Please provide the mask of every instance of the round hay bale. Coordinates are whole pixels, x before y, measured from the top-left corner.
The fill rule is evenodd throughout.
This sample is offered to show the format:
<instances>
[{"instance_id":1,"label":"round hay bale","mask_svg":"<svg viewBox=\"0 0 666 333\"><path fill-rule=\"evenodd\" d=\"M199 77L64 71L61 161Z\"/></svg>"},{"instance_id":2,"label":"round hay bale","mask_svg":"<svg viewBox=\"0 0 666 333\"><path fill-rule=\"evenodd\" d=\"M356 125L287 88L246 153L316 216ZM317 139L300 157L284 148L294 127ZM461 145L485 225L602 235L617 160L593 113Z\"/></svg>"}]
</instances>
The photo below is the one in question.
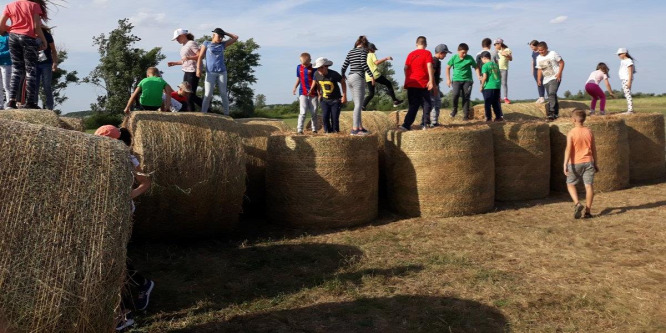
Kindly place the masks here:
<instances>
[{"instance_id":1,"label":"round hay bale","mask_svg":"<svg viewBox=\"0 0 666 333\"><path fill-rule=\"evenodd\" d=\"M630 150L630 177L632 182L638 182L659 179L665 176L666 170L666 163L664 153L666 147L665 142L664 117L663 114L649 113L638 113L631 115L620 115L619 117L624 120L628 130L628 135Z\"/></svg>"},{"instance_id":2,"label":"round hay bale","mask_svg":"<svg viewBox=\"0 0 666 333\"><path fill-rule=\"evenodd\" d=\"M243 147L246 156L247 188L246 196L248 200L249 210L257 209L263 213L263 205L265 198L265 173L267 153L268 139L272 134L291 131L290 127L280 120L261 118L238 119L239 134L242 138Z\"/></svg>"},{"instance_id":3,"label":"round hay bale","mask_svg":"<svg viewBox=\"0 0 666 333\"><path fill-rule=\"evenodd\" d=\"M362 116L363 126L371 133L376 133L378 136L378 146L381 151L384 147L385 135L387 131L395 127L386 113L381 111L363 111ZM341 133L346 134L351 131L353 122L353 111L342 111L339 120ZM323 119L320 113L317 117L317 129L321 130L323 126ZM311 121L309 121L305 127L307 129L311 129Z\"/></svg>"},{"instance_id":4,"label":"round hay bale","mask_svg":"<svg viewBox=\"0 0 666 333\"><path fill-rule=\"evenodd\" d=\"M162 239L170 238L177 239L214 236L235 227L242 208L246 177L245 158L236 123L226 118L210 114L192 113L140 112L132 112L128 125L134 136L133 149L140 161L145 173L151 173L152 188L137 200L135 231L134 235L139 238Z\"/></svg>"},{"instance_id":5,"label":"round hay bale","mask_svg":"<svg viewBox=\"0 0 666 333\"><path fill-rule=\"evenodd\" d=\"M601 171L595 175L594 184L595 191L606 192L628 188L630 184L629 151L629 143L626 124L622 119L611 117L589 117L585 122L585 126L591 129L594 135L597 151L598 165ZM567 192L566 177L563 172L564 154L566 147L566 134L575 126L570 119L563 119L558 121L550 123L551 153L551 189L560 192Z\"/></svg>"},{"instance_id":6,"label":"round hay bale","mask_svg":"<svg viewBox=\"0 0 666 333\"><path fill-rule=\"evenodd\" d=\"M495 170L495 198L499 201L528 200L547 197L550 192L550 160L551 156L550 143L550 130L548 124L540 122L530 122L508 123L490 123L493 135Z\"/></svg>"},{"instance_id":7,"label":"round hay bale","mask_svg":"<svg viewBox=\"0 0 666 333\"><path fill-rule=\"evenodd\" d=\"M292 226L319 229L354 226L370 222L378 216L378 167L377 136L322 135L308 136L274 135L269 138L268 145L269 154L266 172L266 182L268 215L275 222Z\"/></svg>"},{"instance_id":8,"label":"round hay bale","mask_svg":"<svg viewBox=\"0 0 666 333\"><path fill-rule=\"evenodd\" d=\"M451 119L450 114L452 110L444 109L440 109L440 115L438 121L439 124L449 125L452 124L461 125L466 123L461 119L461 114L457 115L455 119ZM398 111L394 111L388 114L389 121L391 122L394 128L400 126L404 123L404 119L407 113L407 110L400 110ZM413 128L421 126L422 122L422 116L423 114L422 109L419 109L415 118L415 120L412 126Z\"/></svg>"},{"instance_id":9,"label":"round hay bale","mask_svg":"<svg viewBox=\"0 0 666 333\"><path fill-rule=\"evenodd\" d=\"M125 274L126 248L132 230L130 196L133 179L128 148L118 141L49 127L0 119L0 183L2 187L0 194L0 315L0 325L10 332L113 332L115 325L114 309L119 302Z\"/></svg>"},{"instance_id":10,"label":"round hay bale","mask_svg":"<svg viewBox=\"0 0 666 333\"><path fill-rule=\"evenodd\" d=\"M4 119L18 121L32 124L41 125L47 125L52 127L63 128L67 128L60 120L58 116L55 112L48 110L41 110L23 109L18 110L0 110L0 119Z\"/></svg>"},{"instance_id":11,"label":"round hay bale","mask_svg":"<svg viewBox=\"0 0 666 333\"><path fill-rule=\"evenodd\" d=\"M425 131L411 131L407 132L389 131L386 144L387 160L388 195L391 206L397 213L409 216L437 217L460 216L488 212L494 207L495 187L495 178L493 144L493 133L487 125L475 126L448 126Z\"/></svg>"},{"instance_id":12,"label":"round hay bale","mask_svg":"<svg viewBox=\"0 0 666 333\"><path fill-rule=\"evenodd\" d=\"M542 120L546 118L546 113L542 104L530 103L520 103L506 104L502 103L501 106L505 121L519 121ZM485 107L482 103L478 105L475 105L471 111L471 118L478 120L485 120ZM494 113L492 115L494 119Z\"/></svg>"},{"instance_id":13,"label":"round hay bale","mask_svg":"<svg viewBox=\"0 0 666 333\"><path fill-rule=\"evenodd\" d=\"M81 118L67 117L58 117L61 122L62 127L68 130L71 130L81 132L85 132L85 128L83 119Z\"/></svg>"},{"instance_id":14,"label":"round hay bale","mask_svg":"<svg viewBox=\"0 0 666 333\"><path fill-rule=\"evenodd\" d=\"M570 118L573 111L577 109L587 111L585 112L589 114L590 107L589 102L587 103L579 101L561 100L558 102L560 107L559 114L560 118ZM548 103L544 103L544 112L547 112L548 108Z\"/></svg>"}]
</instances>

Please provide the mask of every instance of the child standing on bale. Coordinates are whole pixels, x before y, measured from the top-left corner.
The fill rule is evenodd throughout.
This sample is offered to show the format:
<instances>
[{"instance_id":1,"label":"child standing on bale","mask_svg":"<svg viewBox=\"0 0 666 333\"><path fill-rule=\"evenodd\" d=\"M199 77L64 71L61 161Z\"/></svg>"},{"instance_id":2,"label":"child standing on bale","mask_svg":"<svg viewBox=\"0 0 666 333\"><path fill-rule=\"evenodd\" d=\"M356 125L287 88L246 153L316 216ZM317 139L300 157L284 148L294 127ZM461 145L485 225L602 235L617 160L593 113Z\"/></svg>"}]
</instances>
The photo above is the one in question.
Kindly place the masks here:
<instances>
[{"instance_id":1,"label":"child standing on bale","mask_svg":"<svg viewBox=\"0 0 666 333\"><path fill-rule=\"evenodd\" d=\"M572 120L576 126L567 134L567 144L564 156L564 163L563 167L569 193L574 202L574 218L579 220L585 207L585 211L584 218L591 218L591 208L594 196L593 184L594 178L594 174L599 171L597 163L597 154L594 136L590 129L584 126L586 115L585 111L581 110L575 110L572 114ZM577 191L576 186L581 180L584 182L586 193L586 206L584 207L580 204Z\"/></svg>"},{"instance_id":2,"label":"child standing on bale","mask_svg":"<svg viewBox=\"0 0 666 333\"><path fill-rule=\"evenodd\" d=\"M311 91L318 85L318 91L322 112L324 133L339 133L339 117L342 104L346 103L346 83L345 78L335 71L328 68L334 63L323 56L316 60L314 67L317 71L314 75L314 80L311 87ZM338 83L341 85L342 89L339 88Z\"/></svg>"},{"instance_id":3,"label":"child standing on bale","mask_svg":"<svg viewBox=\"0 0 666 333\"><path fill-rule=\"evenodd\" d=\"M134 324L133 316L128 307L133 304L136 309L142 311L146 309L149 303L150 295L154 288L155 282L142 276L133 266L128 259L126 265L126 285L138 288L139 292L136 302L132 301L128 295L124 295L120 305L121 315L116 326L116 330L120 331ZM133 165L135 178L138 186L132 190L130 195L132 200L146 192L150 188L151 184L150 179L144 175L138 160L134 155L130 154L130 159ZM99 136L103 136L123 141L129 147L132 139L130 132L124 128L118 128L112 125L105 125L96 130L95 135ZM131 204L132 214L135 209L133 200Z\"/></svg>"},{"instance_id":4,"label":"child standing on bale","mask_svg":"<svg viewBox=\"0 0 666 333\"><path fill-rule=\"evenodd\" d=\"M441 106L441 98L442 96L439 85L442 80L441 77L441 62L446 56L446 55L451 53L446 44L440 44L436 46L432 64L433 64L434 82L430 97L431 97L431 103L432 111L424 112L424 121L430 120L430 127L435 127L439 126L439 118ZM430 113L429 118L426 113Z\"/></svg>"},{"instance_id":5,"label":"child standing on bale","mask_svg":"<svg viewBox=\"0 0 666 333\"><path fill-rule=\"evenodd\" d=\"M537 75L537 84L545 87L548 99L548 112L547 119L551 121L559 117L559 104L557 94L562 78L565 63L560 55L554 51L549 51L547 43L543 41L538 43L538 47L539 56L537 56L535 68L538 70Z\"/></svg>"},{"instance_id":6,"label":"child standing on bale","mask_svg":"<svg viewBox=\"0 0 666 333\"><path fill-rule=\"evenodd\" d=\"M619 77L622 82L622 86L625 97L627 101L627 110L626 114L633 114L633 103L631 91L634 75L636 72L634 64L634 59L628 52L627 48L618 48L617 54L621 60L619 72Z\"/></svg>"},{"instance_id":7,"label":"child standing on bale","mask_svg":"<svg viewBox=\"0 0 666 333\"><path fill-rule=\"evenodd\" d=\"M302 53L300 56L300 63L296 69L296 73L297 79L292 92L295 95L298 88L299 102L299 108L300 110L298 119L297 130L298 134L302 134L306 115L307 112L311 114L312 132L316 133L317 104L316 92L311 89L314 75L314 70L311 63L311 57L309 53Z\"/></svg>"},{"instance_id":8,"label":"child standing on bale","mask_svg":"<svg viewBox=\"0 0 666 333\"><path fill-rule=\"evenodd\" d=\"M148 68L146 73L147 77L140 82L128 101L127 105L124 112L129 115L133 103L140 94L139 101L143 109L149 111L156 111L162 107L162 97L164 92L169 97L173 91L171 87L161 78L158 69L154 67ZM165 99L165 111L170 110L171 106L171 99Z\"/></svg>"},{"instance_id":9,"label":"child standing on bale","mask_svg":"<svg viewBox=\"0 0 666 333\"><path fill-rule=\"evenodd\" d=\"M597 101L600 100L600 114L604 116L605 112L606 96L599 84L601 81L605 81L606 86L609 93L611 97L615 97L610 85L608 76L609 68L605 63L601 62L597 66L595 71L591 73L586 83L585 88L586 92L592 97L590 108L590 115L594 115Z\"/></svg>"},{"instance_id":10,"label":"child standing on bale","mask_svg":"<svg viewBox=\"0 0 666 333\"><path fill-rule=\"evenodd\" d=\"M484 99L486 121L492 121L491 106L495 114L495 121L503 121L503 116L500 103L501 87L501 79L499 65L491 61L491 53L485 50L481 55L481 59L483 64L481 72L482 72L482 77L480 91L482 92Z\"/></svg>"},{"instance_id":11,"label":"child standing on bale","mask_svg":"<svg viewBox=\"0 0 666 333\"><path fill-rule=\"evenodd\" d=\"M452 119L456 116L458 108L458 101L462 90L463 106L463 121L469 120L470 100L473 85L472 68L477 69L477 64L473 57L468 54L469 48L467 44L461 43L458 48L458 53L452 56L448 63L446 68L447 84L448 87L452 87L453 94L452 103L453 103L451 115ZM454 72L453 77L451 77L451 68L454 68Z\"/></svg>"}]
</instances>

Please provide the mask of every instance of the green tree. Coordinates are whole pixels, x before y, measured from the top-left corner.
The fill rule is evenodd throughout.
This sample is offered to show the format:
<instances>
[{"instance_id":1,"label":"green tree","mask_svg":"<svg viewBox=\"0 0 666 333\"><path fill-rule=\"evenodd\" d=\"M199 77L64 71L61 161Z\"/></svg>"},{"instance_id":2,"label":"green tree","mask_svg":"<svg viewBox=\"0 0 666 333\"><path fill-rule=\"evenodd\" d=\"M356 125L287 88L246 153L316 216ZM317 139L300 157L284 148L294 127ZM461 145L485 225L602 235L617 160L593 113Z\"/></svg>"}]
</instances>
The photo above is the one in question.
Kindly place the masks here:
<instances>
[{"instance_id":1,"label":"green tree","mask_svg":"<svg viewBox=\"0 0 666 333\"><path fill-rule=\"evenodd\" d=\"M251 38L246 41L238 41L226 49L224 55L227 71L228 78L227 85L227 92L231 106L231 112L233 116L248 117L253 116L254 110L254 92L251 87L252 84L256 83L255 68L259 66L260 56L256 51L261 47ZM201 43L212 40L210 36L205 35L196 41ZM219 109L220 102L215 100L211 105ZM214 96L219 96L219 92L215 89ZM202 73L202 79L199 86L203 85L203 79L204 73Z\"/></svg>"},{"instance_id":2,"label":"green tree","mask_svg":"<svg viewBox=\"0 0 666 333\"><path fill-rule=\"evenodd\" d=\"M567 90L564 93L564 97L566 98L570 98L572 95L571 91Z\"/></svg>"},{"instance_id":3,"label":"green tree","mask_svg":"<svg viewBox=\"0 0 666 333\"><path fill-rule=\"evenodd\" d=\"M90 74L81 81L85 83L90 83L103 89L105 94L97 97L97 102L91 105L91 110L95 112L105 111L115 113L122 113L131 94L141 80L145 77L147 68L156 66L161 60L165 59L160 47L156 47L148 51L134 47L135 43L142 39L132 34L133 26L128 19L122 19L118 21L118 27L107 34L103 33L93 39L93 45L97 46L100 57L100 62Z\"/></svg>"},{"instance_id":4,"label":"green tree","mask_svg":"<svg viewBox=\"0 0 666 333\"><path fill-rule=\"evenodd\" d=\"M61 110L57 109L57 106L61 105L69 98L64 93L64 91L70 83L79 84L78 71L68 71L59 66L68 58L68 54L65 49L59 48L58 55L59 65L55 71L53 71L51 84L54 98L54 111L60 115ZM46 100L43 90L43 86L40 84L40 98L43 102Z\"/></svg>"},{"instance_id":5,"label":"green tree","mask_svg":"<svg viewBox=\"0 0 666 333\"><path fill-rule=\"evenodd\" d=\"M261 109L265 107L266 105L266 96L263 94L258 94L255 98L255 100L254 105L255 109Z\"/></svg>"}]
</instances>

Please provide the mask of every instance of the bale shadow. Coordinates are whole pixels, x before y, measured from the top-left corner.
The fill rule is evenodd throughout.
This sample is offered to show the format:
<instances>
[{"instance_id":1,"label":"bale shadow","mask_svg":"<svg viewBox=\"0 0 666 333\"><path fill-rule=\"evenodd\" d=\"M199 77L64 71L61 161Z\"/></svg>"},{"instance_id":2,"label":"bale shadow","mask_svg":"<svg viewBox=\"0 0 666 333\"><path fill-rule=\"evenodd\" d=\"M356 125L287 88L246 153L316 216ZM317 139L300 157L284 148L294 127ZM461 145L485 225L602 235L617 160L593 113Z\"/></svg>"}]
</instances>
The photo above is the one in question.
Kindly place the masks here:
<instances>
[{"instance_id":1,"label":"bale shadow","mask_svg":"<svg viewBox=\"0 0 666 333\"><path fill-rule=\"evenodd\" d=\"M653 202L634 206L616 207L608 207L603 209L597 216L608 216L617 215L625 213L629 211L640 210L652 209L662 207L666 204L666 199L661 201Z\"/></svg>"},{"instance_id":2,"label":"bale shadow","mask_svg":"<svg viewBox=\"0 0 666 333\"><path fill-rule=\"evenodd\" d=\"M447 297L434 297L414 295L399 295L385 298L364 298L349 302L325 303L302 308L267 312L234 317L225 322L210 323L173 331L178 333L193 332L395 332L510 332L511 328L507 319L498 309L474 301Z\"/></svg>"},{"instance_id":3,"label":"bale shadow","mask_svg":"<svg viewBox=\"0 0 666 333\"><path fill-rule=\"evenodd\" d=\"M134 264L157 283L151 300L150 311L158 314L160 320L185 317L197 313L220 310L234 304L241 304L259 299L272 299L295 293L301 290L319 286L331 280L361 284L364 275L401 276L422 270L422 266L415 265L385 269L374 269L348 273L338 273L342 269L347 269L360 262L364 254L358 247L334 244L318 244L314 243L244 247L240 248L217 242L208 242L200 245L155 245L129 249Z\"/></svg>"}]
</instances>

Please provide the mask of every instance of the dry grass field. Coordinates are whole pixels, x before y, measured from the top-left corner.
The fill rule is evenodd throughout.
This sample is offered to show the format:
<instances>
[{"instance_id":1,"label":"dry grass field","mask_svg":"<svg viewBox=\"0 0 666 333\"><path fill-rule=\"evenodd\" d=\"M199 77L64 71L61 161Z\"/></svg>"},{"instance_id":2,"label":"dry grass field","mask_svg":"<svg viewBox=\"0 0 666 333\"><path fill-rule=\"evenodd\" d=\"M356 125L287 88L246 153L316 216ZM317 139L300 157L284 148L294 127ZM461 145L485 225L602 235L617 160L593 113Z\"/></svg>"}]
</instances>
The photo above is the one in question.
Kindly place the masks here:
<instances>
[{"instance_id":1,"label":"dry grass field","mask_svg":"<svg viewBox=\"0 0 666 333\"><path fill-rule=\"evenodd\" d=\"M499 205L495 212L470 217L402 220L387 213L372 226L314 234L298 230L286 232L267 226L261 226L262 232L257 232L257 221L246 221L245 237L175 245L135 244L130 251L136 265L157 282L149 312L139 315L136 332L549 332L657 332L666 330L666 206L666 184L654 184L599 195L593 212L597 217L587 220L573 220L572 207L566 196L556 195L545 200Z\"/></svg>"}]
</instances>

